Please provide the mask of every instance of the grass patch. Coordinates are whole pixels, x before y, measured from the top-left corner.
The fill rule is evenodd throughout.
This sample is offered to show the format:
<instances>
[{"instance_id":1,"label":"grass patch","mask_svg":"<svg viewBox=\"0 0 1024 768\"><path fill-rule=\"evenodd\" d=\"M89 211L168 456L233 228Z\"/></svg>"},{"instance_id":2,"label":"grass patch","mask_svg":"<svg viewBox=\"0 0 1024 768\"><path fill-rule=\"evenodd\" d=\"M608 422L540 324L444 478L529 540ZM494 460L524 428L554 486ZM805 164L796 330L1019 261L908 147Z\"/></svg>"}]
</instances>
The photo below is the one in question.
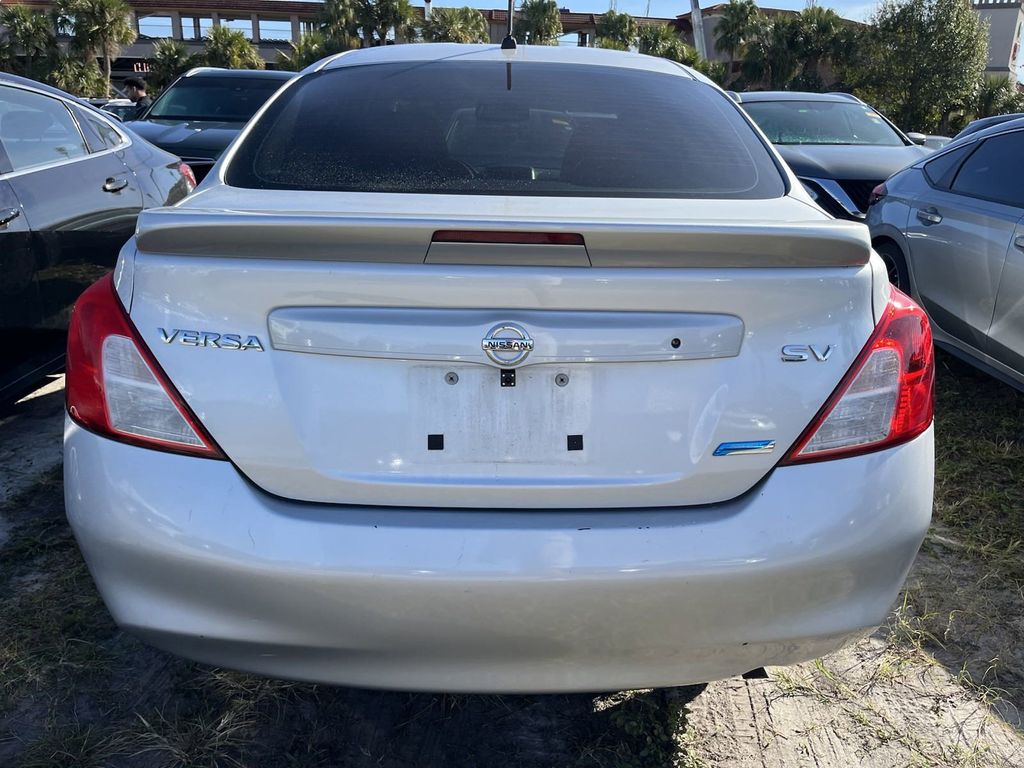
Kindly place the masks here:
<instances>
[{"instance_id":1,"label":"grass patch","mask_svg":"<svg viewBox=\"0 0 1024 768\"><path fill-rule=\"evenodd\" d=\"M997 565L1003 575L1017 581L1024 581L1024 404L1024 394L941 352L938 356L936 418L936 490L934 519L949 529L973 552Z\"/></svg>"}]
</instances>

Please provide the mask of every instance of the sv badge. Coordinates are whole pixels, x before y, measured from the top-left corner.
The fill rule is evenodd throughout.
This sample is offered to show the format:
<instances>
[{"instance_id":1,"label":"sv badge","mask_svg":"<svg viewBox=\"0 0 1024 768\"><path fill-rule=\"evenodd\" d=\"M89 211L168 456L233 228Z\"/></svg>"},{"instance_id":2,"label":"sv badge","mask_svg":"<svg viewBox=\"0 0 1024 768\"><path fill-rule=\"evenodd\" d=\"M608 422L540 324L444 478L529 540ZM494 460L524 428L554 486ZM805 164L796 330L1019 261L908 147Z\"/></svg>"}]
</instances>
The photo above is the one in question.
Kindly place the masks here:
<instances>
[{"instance_id":1,"label":"sv badge","mask_svg":"<svg viewBox=\"0 0 1024 768\"><path fill-rule=\"evenodd\" d=\"M819 345L813 344L807 345L793 344L783 346L781 352L781 359L786 362L804 362L809 360L813 357L817 362L824 362L828 360L834 349L834 345Z\"/></svg>"}]
</instances>

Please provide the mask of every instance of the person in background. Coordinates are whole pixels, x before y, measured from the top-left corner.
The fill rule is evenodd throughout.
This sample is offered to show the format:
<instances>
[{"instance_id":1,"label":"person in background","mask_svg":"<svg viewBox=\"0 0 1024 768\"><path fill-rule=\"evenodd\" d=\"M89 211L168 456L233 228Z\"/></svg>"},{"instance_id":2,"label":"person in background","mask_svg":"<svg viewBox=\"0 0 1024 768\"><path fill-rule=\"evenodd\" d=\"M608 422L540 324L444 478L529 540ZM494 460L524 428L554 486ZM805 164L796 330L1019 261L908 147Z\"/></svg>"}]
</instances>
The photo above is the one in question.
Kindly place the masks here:
<instances>
[{"instance_id":1,"label":"person in background","mask_svg":"<svg viewBox=\"0 0 1024 768\"><path fill-rule=\"evenodd\" d=\"M135 103L137 110L136 117L139 117L152 103L152 99L147 95L145 82L138 78L132 77L124 80L124 86L126 95L131 101Z\"/></svg>"}]
</instances>

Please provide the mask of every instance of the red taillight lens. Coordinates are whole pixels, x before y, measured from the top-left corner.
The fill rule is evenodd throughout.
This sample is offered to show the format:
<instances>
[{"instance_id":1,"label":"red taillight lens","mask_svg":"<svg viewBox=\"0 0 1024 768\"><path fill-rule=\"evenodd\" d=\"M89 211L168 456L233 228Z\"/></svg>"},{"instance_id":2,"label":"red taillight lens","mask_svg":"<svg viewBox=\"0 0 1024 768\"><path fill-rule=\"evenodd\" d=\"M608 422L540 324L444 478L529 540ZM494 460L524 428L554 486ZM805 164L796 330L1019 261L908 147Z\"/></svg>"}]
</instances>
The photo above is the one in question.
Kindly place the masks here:
<instances>
[{"instance_id":1,"label":"red taillight lens","mask_svg":"<svg viewBox=\"0 0 1024 768\"><path fill-rule=\"evenodd\" d=\"M868 206L874 205L881 200L887 195L887 189L885 183L881 183L873 188L868 199Z\"/></svg>"},{"instance_id":2,"label":"red taillight lens","mask_svg":"<svg viewBox=\"0 0 1024 768\"><path fill-rule=\"evenodd\" d=\"M80 297L74 307L69 328L66 367L66 405L71 418L87 429L113 439L149 448L220 459L225 457L167 378L127 316L115 292L112 277L108 275L90 286Z\"/></svg>"},{"instance_id":3,"label":"red taillight lens","mask_svg":"<svg viewBox=\"0 0 1024 768\"><path fill-rule=\"evenodd\" d=\"M840 384L816 417L787 454L782 465L843 457L882 449L905 442L923 433L932 424L933 412L934 357L930 324L923 310L902 292L892 287L890 300L883 317L866 346Z\"/></svg>"},{"instance_id":4,"label":"red taillight lens","mask_svg":"<svg viewBox=\"0 0 1024 768\"><path fill-rule=\"evenodd\" d=\"M194 189L197 185L197 181L194 173L191 167L186 163L181 163L179 166L179 170L186 179L191 189Z\"/></svg>"}]
</instances>

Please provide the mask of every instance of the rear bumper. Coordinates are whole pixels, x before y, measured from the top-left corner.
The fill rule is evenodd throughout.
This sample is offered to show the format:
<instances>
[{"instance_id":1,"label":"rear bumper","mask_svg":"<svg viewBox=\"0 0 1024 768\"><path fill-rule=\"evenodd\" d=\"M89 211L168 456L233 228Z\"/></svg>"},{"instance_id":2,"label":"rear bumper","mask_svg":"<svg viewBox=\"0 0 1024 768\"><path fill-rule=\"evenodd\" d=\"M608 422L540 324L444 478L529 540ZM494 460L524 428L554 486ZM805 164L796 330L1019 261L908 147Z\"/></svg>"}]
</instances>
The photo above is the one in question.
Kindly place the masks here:
<instances>
[{"instance_id":1,"label":"rear bumper","mask_svg":"<svg viewBox=\"0 0 1024 768\"><path fill-rule=\"evenodd\" d=\"M933 481L933 433L882 453L776 470L764 483L737 501L697 509L550 511L425 510L334 506L289 502L255 490L230 464L151 451L108 441L68 423L65 435L66 511L94 578L116 622L158 646L205 662L287 678L372 687L427 690L532 692L642 688L713 680L761 666L793 663L831 651L881 622L891 607L929 524Z\"/></svg>"}]
</instances>

